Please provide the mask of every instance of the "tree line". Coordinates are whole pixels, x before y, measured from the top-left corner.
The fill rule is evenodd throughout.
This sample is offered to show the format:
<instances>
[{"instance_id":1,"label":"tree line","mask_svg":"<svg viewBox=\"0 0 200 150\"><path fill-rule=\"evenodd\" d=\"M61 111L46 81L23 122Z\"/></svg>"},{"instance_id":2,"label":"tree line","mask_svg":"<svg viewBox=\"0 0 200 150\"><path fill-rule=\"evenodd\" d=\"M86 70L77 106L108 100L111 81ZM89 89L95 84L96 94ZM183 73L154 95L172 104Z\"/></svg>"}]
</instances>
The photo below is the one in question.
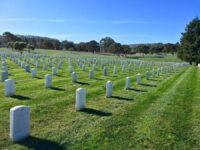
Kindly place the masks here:
<instances>
[{"instance_id":1,"label":"tree line","mask_svg":"<svg viewBox=\"0 0 200 150\"><path fill-rule=\"evenodd\" d=\"M134 47L133 50L134 53L151 54L157 54L166 53L170 53L174 55L177 51L179 47L179 43L177 42L176 44L168 43L164 44L162 43L146 44L141 44L134 46L136 45L131 45Z\"/></svg>"},{"instance_id":2,"label":"tree line","mask_svg":"<svg viewBox=\"0 0 200 150\"><path fill-rule=\"evenodd\" d=\"M50 38L46 37L34 36L16 35L12 33L8 32L4 32L2 36L0 36L0 46L3 47L9 47L14 49L19 48L16 50L22 49L27 48L28 50L32 50L36 48L43 49L67 50L72 51L77 51L90 52L113 53L118 55L121 54L125 54L141 53L145 54L152 53L170 53L174 54L177 50L177 48L178 44L173 44L169 43L165 44L161 43L149 44L131 45L123 44L117 42L113 39L111 37L107 37L103 38L98 42L94 40L87 42L74 43L73 41L63 40L65 41L60 41L57 39Z\"/></svg>"}]
</instances>

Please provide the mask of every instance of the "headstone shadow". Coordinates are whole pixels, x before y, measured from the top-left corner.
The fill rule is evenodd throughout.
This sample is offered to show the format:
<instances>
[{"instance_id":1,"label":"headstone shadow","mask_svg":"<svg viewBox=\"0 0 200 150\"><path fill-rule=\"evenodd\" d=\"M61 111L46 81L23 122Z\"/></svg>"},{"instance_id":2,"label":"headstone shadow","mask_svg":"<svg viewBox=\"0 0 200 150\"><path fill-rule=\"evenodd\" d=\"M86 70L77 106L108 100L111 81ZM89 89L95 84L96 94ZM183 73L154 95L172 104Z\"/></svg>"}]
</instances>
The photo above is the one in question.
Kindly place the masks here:
<instances>
[{"instance_id":1,"label":"headstone shadow","mask_svg":"<svg viewBox=\"0 0 200 150\"><path fill-rule=\"evenodd\" d=\"M113 76L109 76L112 77L118 77L118 75L111 75Z\"/></svg>"},{"instance_id":2,"label":"headstone shadow","mask_svg":"<svg viewBox=\"0 0 200 150\"><path fill-rule=\"evenodd\" d=\"M99 78L94 78L97 80L103 80L105 79Z\"/></svg>"},{"instance_id":3,"label":"headstone shadow","mask_svg":"<svg viewBox=\"0 0 200 150\"><path fill-rule=\"evenodd\" d=\"M13 98L20 100L30 100L30 97L19 95L14 95L10 97Z\"/></svg>"},{"instance_id":4,"label":"headstone shadow","mask_svg":"<svg viewBox=\"0 0 200 150\"><path fill-rule=\"evenodd\" d=\"M42 79L44 78L38 77L34 77L37 79Z\"/></svg>"},{"instance_id":5,"label":"headstone shadow","mask_svg":"<svg viewBox=\"0 0 200 150\"><path fill-rule=\"evenodd\" d=\"M130 90L138 92L149 92L146 90L138 89L132 88L127 89Z\"/></svg>"},{"instance_id":6,"label":"headstone shadow","mask_svg":"<svg viewBox=\"0 0 200 150\"><path fill-rule=\"evenodd\" d=\"M31 136L28 137L28 138L21 142L16 143L24 146L28 148L28 149L39 150L63 150L67 149L63 146L53 141L48 140L44 139Z\"/></svg>"},{"instance_id":7,"label":"headstone shadow","mask_svg":"<svg viewBox=\"0 0 200 150\"><path fill-rule=\"evenodd\" d=\"M148 79L151 81L161 81L163 80L157 79Z\"/></svg>"},{"instance_id":8,"label":"headstone shadow","mask_svg":"<svg viewBox=\"0 0 200 150\"><path fill-rule=\"evenodd\" d=\"M65 77L67 76L59 75L55 75L58 77Z\"/></svg>"},{"instance_id":9,"label":"headstone shadow","mask_svg":"<svg viewBox=\"0 0 200 150\"><path fill-rule=\"evenodd\" d=\"M57 87L51 87L50 89L58 91L65 91L65 89Z\"/></svg>"},{"instance_id":10,"label":"headstone shadow","mask_svg":"<svg viewBox=\"0 0 200 150\"><path fill-rule=\"evenodd\" d=\"M113 114L109 112L105 112L91 108L86 108L80 111L88 114L90 114L100 116L110 116Z\"/></svg>"},{"instance_id":11,"label":"headstone shadow","mask_svg":"<svg viewBox=\"0 0 200 150\"><path fill-rule=\"evenodd\" d=\"M150 84L144 83L140 83L140 85L144 86L153 87L157 87L157 85Z\"/></svg>"},{"instance_id":12,"label":"headstone shadow","mask_svg":"<svg viewBox=\"0 0 200 150\"><path fill-rule=\"evenodd\" d=\"M86 82L76 81L75 83L83 85L90 85L90 84Z\"/></svg>"},{"instance_id":13,"label":"headstone shadow","mask_svg":"<svg viewBox=\"0 0 200 150\"><path fill-rule=\"evenodd\" d=\"M129 98L118 96L111 96L111 98L114 98L120 100L131 101L135 99Z\"/></svg>"}]
</instances>

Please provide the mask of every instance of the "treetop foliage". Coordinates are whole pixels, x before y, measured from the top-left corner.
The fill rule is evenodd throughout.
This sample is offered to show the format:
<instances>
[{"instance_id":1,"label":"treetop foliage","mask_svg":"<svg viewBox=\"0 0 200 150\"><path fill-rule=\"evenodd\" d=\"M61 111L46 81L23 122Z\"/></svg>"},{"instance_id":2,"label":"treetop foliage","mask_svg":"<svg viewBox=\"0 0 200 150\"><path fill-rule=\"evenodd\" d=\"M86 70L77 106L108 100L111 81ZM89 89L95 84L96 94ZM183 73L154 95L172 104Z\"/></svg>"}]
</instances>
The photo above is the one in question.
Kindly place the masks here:
<instances>
[{"instance_id":1,"label":"treetop foliage","mask_svg":"<svg viewBox=\"0 0 200 150\"><path fill-rule=\"evenodd\" d=\"M180 46L178 52L178 57L192 64L193 62L197 64L200 63L200 21L198 17L196 17L186 26L185 30L186 31L182 33L182 36L180 42Z\"/></svg>"}]
</instances>

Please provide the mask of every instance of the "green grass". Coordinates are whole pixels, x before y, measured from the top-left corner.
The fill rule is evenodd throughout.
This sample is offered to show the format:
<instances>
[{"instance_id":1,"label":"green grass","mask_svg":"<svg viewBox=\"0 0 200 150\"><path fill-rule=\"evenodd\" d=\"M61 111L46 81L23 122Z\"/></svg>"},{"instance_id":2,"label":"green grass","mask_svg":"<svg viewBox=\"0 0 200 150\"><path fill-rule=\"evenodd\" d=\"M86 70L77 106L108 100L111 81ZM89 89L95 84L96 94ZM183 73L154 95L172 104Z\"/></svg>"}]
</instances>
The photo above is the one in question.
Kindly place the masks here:
<instances>
[{"instance_id":1,"label":"green grass","mask_svg":"<svg viewBox=\"0 0 200 150\"><path fill-rule=\"evenodd\" d=\"M117 65L118 73L114 76L112 72L113 68L109 69L108 76L104 77L100 65L95 72L95 80L89 80L89 71L92 67L86 66L86 71L82 71L76 64L75 69L78 76L79 83L71 83L71 75L68 70L68 61L65 61L64 65L58 72L58 76L53 76L53 89L44 89L44 77L46 73L51 73L51 69L45 71L40 68L38 70L38 78L32 79L30 73L26 73L17 65L9 60L6 61L9 67L9 78L16 80L16 96L11 98L4 96L4 84L0 82L0 149L90 149L198 149L200 145L200 129L199 125L200 121L200 70L195 67L184 67L177 70L146 81L144 76L147 68L138 68L130 73L127 68L122 74L120 64ZM19 105L26 105L30 106L31 112L31 136L26 140L20 143L15 144L9 141L9 112L10 108ZM87 110L80 112L76 112L74 108L75 96L75 90L80 87L86 88L87 92ZM105 82L112 79L114 85L112 98L105 98ZM124 90L126 76L131 76L131 90ZM75 56L72 54L66 54L71 57L92 58L93 54L86 54ZM142 85L136 85L136 76L139 71L142 76ZM47 51L51 55L59 55L59 52ZM115 59L114 57L103 56L105 61L107 58ZM102 56L95 55L98 59L103 59ZM44 52L40 50L39 53L46 53ZM155 69L159 65L154 65Z\"/></svg>"},{"instance_id":2,"label":"green grass","mask_svg":"<svg viewBox=\"0 0 200 150\"><path fill-rule=\"evenodd\" d=\"M170 54L166 54L166 55L159 56L149 55L145 55L144 57L140 56L136 56L135 58L141 60L145 61L149 61L164 62L181 62L181 60L177 58L177 56L175 53L174 55ZM134 58L134 56L132 57Z\"/></svg>"}]
</instances>

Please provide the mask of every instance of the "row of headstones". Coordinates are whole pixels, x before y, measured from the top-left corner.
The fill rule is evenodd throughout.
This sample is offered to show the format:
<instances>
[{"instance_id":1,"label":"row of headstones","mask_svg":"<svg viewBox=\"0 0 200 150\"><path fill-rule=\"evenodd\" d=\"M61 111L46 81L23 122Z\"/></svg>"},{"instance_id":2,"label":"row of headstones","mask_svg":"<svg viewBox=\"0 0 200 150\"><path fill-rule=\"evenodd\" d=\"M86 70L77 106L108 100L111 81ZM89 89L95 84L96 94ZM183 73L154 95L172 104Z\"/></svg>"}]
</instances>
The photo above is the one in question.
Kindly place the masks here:
<instances>
[{"instance_id":1,"label":"row of headstones","mask_svg":"<svg viewBox=\"0 0 200 150\"><path fill-rule=\"evenodd\" d=\"M138 69L142 68L146 69L144 68L149 68L149 69L154 67L154 64L149 62L142 62L138 63L132 62L128 62L130 63L121 63L122 70L126 69L124 68L129 68L129 71L133 70L130 68L134 67L134 70L138 68ZM102 62L100 63L101 67L101 69L104 69L104 67L111 68L109 67L116 66L116 63L112 63L112 61L110 62ZM80 68L84 69L86 64L85 62L76 61L76 63ZM98 65L98 63L92 63L95 64L97 67ZM88 64L89 68L91 64L89 62ZM161 67L161 64L158 64L160 65L156 65L159 67Z\"/></svg>"},{"instance_id":2,"label":"row of headstones","mask_svg":"<svg viewBox=\"0 0 200 150\"><path fill-rule=\"evenodd\" d=\"M15 95L15 81L10 79L6 79L8 80L5 80L5 96L11 96ZM48 74L46 75L45 76L45 87L47 88L51 88L52 86L52 75ZM77 80L77 76L75 72L72 72L72 82L76 82ZM128 89L130 84L130 77L127 77L126 80L126 89ZM92 79L94 79L94 71L92 70L90 70L89 74L89 78ZM140 84L141 76L139 72L137 75L137 84ZM36 73L36 69L32 69L32 76L35 77L36 77L37 71ZM150 76L150 74L148 70L146 73L146 80L149 80ZM156 75L155 71L153 69L152 74L153 79ZM158 69L157 76L160 76L161 71L159 70ZM53 73L56 74L56 72Z\"/></svg>"},{"instance_id":3,"label":"row of headstones","mask_svg":"<svg viewBox=\"0 0 200 150\"><path fill-rule=\"evenodd\" d=\"M8 80L8 74L7 67L6 65L2 65L2 71L3 69L2 76L2 81L6 80L7 78ZM26 72L30 72L30 68L29 65L25 65L25 63L20 61L17 61L17 62L21 67L25 69ZM57 67L53 67L52 69L53 75L56 75L57 73ZM71 74L74 71L73 66L72 67L70 60L69 63L70 61L70 65L69 68ZM107 68L105 67L104 66L103 71L104 76L107 76ZM117 70L116 66L114 66L114 68L113 73L116 74ZM35 71L36 73L35 69L32 70L32 74L33 78L35 75ZM81 68L82 66L83 71L85 71L85 67L84 65L80 65ZM123 66L122 64L122 72L124 72L125 68L124 64ZM93 64L93 70L97 69L96 68L96 64ZM169 68L175 66L175 65L171 65L173 66L168 66L164 68L168 68L169 71ZM61 62L60 62L58 66L60 66L65 62L63 61ZM44 64L43 69L46 69L46 64ZM131 70L131 66L129 63L129 71ZM5 62L2 62L2 64L5 64ZM181 64L176 64L176 65L180 65ZM103 65L102 66L103 68Z\"/></svg>"},{"instance_id":4,"label":"row of headstones","mask_svg":"<svg viewBox=\"0 0 200 150\"><path fill-rule=\"evenodd\" d=\"M151 62L137 61L133 60L135 61L128 61L130 60L123 61L119 60L117 64L118 64L120 63L122 68L126 67L131 68L131 66L134 66L136 68L152 68L156 66L159 67L169 66L176 65L172 62ZM116 65L116 62L115 64L112 60L110 61L106 61L106 59L100 62L99 61L99 65L100 63L102 70L105 66L109 68L112 66ZM85 63L84 59L82 62L81 59L78 59L75 61L77 65L81 68L81 67L85 66L86 61ZM176 64L180 65L182 64L186 64L184 63L177 63ZM97 66L98 64L98 62L94 62L96 63L92 63L95 64ZM71 59L70 62L72 62Z\"/></svg>"},{"instance_id":5,"label":"row of headstones","mask_svg":"<svg viewBox=\"0 0 200 150\"><path fill-rule=\"evenodd\" d=\"M38 55L31 55L33 56L27 55L21 55L23 56L19 55L11 55L9 56L13 58L11 59L15 59L15 61L17 61L21 59L22 57L26 63L28 63L35 64L36 62L36 66L37 68L40 67L40 58L42 58L42 63L46 63L43 61L45 61L45 57L49 58L48 59L48 63L50 66L51 67L52 67L52 63L53 59L57 58L56 59L55 62L58 61L60 61L59 64L62 64L62 60L63 62L65 57L61 56L63 57L59 57L55 56L57 57L53 56L55 57L50 56L46 56L37 54ZM33 61L30 61L31 58L33 58ZM61 62L60 60L61 58Z\"/></svg>"},{"instance_id":6,"label":"row of headstones","mask_svg":"<svg viewBox=\"0 0 200 150\"><path fill-rule=\"evenodd\" d=\"M104 73L104 76L106 76L108 68L109 70L111 66L107 66L107 67L103 65L101 67ZM135 71L137 67L137 66L128 65L128 70L129 72L133 70ZM74 68L72 64L71 65L70 63L69 68L70 73L74 72ZM124 65L123 64L121 68L122 72L123 73L124 73L126 69L126 66ZM84 72L85 70L85 65L79 64L79 66ZM114 67L113 72L115 75L117 72L117 68L114 64L113 69ZM96 70L96 64L93 64L93 70ZM140 67L137 68L140 69ZM161 68L163 68L162 66Z\"/></svg>"},{"instance_id":7,"label":"row of headstones","mask_svg":"<svg viewBox=\"0 0 200 150\"><path fill-rule=\"evenodd\" d=\"M98 64L98 63L102 65L102 69L107 63L108 66L111 65L121 64L121 66L124 65L128 66L129 65L134 65L146 68L148 66L153 67L153 65L160 66L158 67L169 65L167 66L175 64L172 62L147 62L139 60L120 60L116 61L105 59L101 59L103 60L99 60L92 63L94 63ZM75 62L78 64L86 64L88 62L86 59L82 58L79 58L75 59ZM88 61L90 62L91 62L93 61Z\"/></svg>"},{"instance_id":8,"label":"row of headstones","mask_svg":"<svg viewBox=\"0 0 200 150\"><path fill-rule=\"evenodd\" d=\"M1 80L2 82L6 80L7 78L8 80L8 68L5 61L2 62L2 67ZM27 66L24 62L18 61L15 62L20 66L20 67L25 69L26 72L30 72L30 68L28 64ZM56 75L57 73L57 68L60 68L63 63L64 62L60 62L58 66L59 67L52 67L52 71L53 75ZM34 69L32 69L32 75L34 78L36 74L36 70ZM44 70L48 69L47 68L46 64L44 64L43 67ZM38 67L40 66L37 66L38 64L35 66Z\"/></svg>"},{"instance_id":9,"label":"row of headstones","mask_svg":"<svg viewBox=\"0 0 200 150\"><path fill-rule=\"evenodd\" d=\"M15 80L10 79L6 79L5 82L5 96L11 96L15 95ZM52 75L48 74L46 75L45 76L45 87L47 88L51 88L52 86ZM72 81L75 82L77 81L77 76L75 72L73 72L72 75ZM32 69L32 77L36 77L37 73L37 70L36 69ZM90 79L94 79L94 72L91 70L89 75ZM55 71L55 72L52 73L56 75L56 70L52 70Z\"/></svg>"},{"instance_id":10,"label":"row of headstones","mask_svg":"<svg viewBox=\"0 0 200 150\"><path fill-rule=\"evenodd\" d=\"M157 76L160 76L161 72L165 73L170 71L171 69L171 71L175 68L158 68L157 71ZM76 81L77 80L77 76L75 72L72 72L72 81ZM91 70L90 69L89 74L90 79L93 79L94 77L94 72L95 71ZM103 75L106 76L107 76L107 74L108 70L105 66L103 70ZM154 68L152 71L152 76L155 77L156 76L156 72ZM116 74L117 72L117 70L116 66L114 66L113 73ZM147 70L146 75L147 76L149 76L149 72ZM124 69L123 71L124 68L122 68L122 72L124 72ZM71 70L69 71L73 71L72 70L70 67Z\"/></svg>"},{"instance_id":11,"label":"row of headstones","mask_svg":"<svg viewBox=\"0 0 200 150\"><path fill-rule=\"evenodd\" d=\"M29 64L30 65L34 65L37 67L35 68L40 68L41 66L41 64L39 60L37 61L36 66L34 62L30 63L21 61L21 60L14 59L13 61L18 64L21 68L25 68L26 70L30 70ZM48 64L45 62L42 63L42 66L43 70L47 70L48 67L53 67L53 62L49 61L51 62L48 62ZM59 68L60 69L64 62L65 61L60 61L57 66L57 68Z\"/></svg>"},{"instance_id":12,"label":"row of headstones","mask_svg":"<svg viewBox=\"0 0 200 150\"><path fill-rule=\"evenodd\" d=\"M144 66L148 64L152 64L151 65L155 64L159 65L164 64L166 64L166 62L147 62L139 60L125 60L113 59L115 60L111 59L111 61L109 57L109 59L98 59L94 58L96 59L91 58L93 59L83 58L77 58L74 60L78 63L85 64L89 62L95 63L99 62L101 64L114 64L112 65L117 64L126 65L133 64L144 65ZM169 64L168 62L167 64ZM94 60L96 61L93 61Z\"/></svg>"},{"instance_id":13,"label":"row of headstones","mask_svg":"<svg viewBox=\"0 0 200 150\"><path fill-rule=\"evenodd\" d=\"M40 54L28 54L24 55L14 54L7 53L9 54L4 53L0 53L1 56L7 58L5 57L10 57L15 58L13 57L20 58L24 58L25 60L29 58L33 58L34 60L35 61L40 59L41 57L43 61L46 58L48 58L49 61L53 61L51 60L55 58L58 59L74 59L78 62L93 62L106 63L104 62L109 63L121 63L121 65L125 64L129 65L127 64L138 64L146 66L145 65L145 64L149 64L153 65L154 64L159 65L163 65L163 64L167 65L171 65L173 63L169 62L147 62L139 60L119 60L115 58L115 59L110 60L110 58L95 58L97 57L91 58L87 58L87 57L85 58L77 56L79 57L74 57L58 56L53 56L53 57L48 55Z\"/></svg>"},{"instance_id":14,"label":"row of headstones","mask_svg":"<svg viewBox=\"0 0 200 150\"><path fill-rule=\"evenodd\" d=\"M159 76L161 72L164 73L170 72L171 69L172 71L175 67L179 67L181 65L173 65L173 66L158 68L157 75ZM2 68L3 70L1 76L2 77L1 80L4 81L7 79L8 79L8 74L7 67L5 62L2 62ZM77 81L77 76L75 72L72 72L74 67L70 66L70 73L71 71L72 73L72 80L73 82ZM46 81L44 82L48 84L45 85L51 85L51 77L50 75L46 75L45 79ZM32 73L32 76L33 78L36 77L37 73L37 71L34 67L31 71ZM94 71L92 70L90 70L89 74L89 78L92 79L94 79ZM57 75L57 69L56 67L52 67L52 73L53 75ZM107 76L107 69L105 66L103 70L103 75L106 76ZM30 70L29 66L25 66L25 71L28 72L29 72ZM113 72L115 74L117 73L117 69L115 65L114 67ZM156 73L154 69L152 71L152 76L155 77ZM146 78L148 78L149 74L148 70L146 73ZM184 66L183 64L182 66Z\"/></svg>"},{"instance_id":15,"label":"row of headstones","mask_svg":"<svg viewBox=\"0 0 200 150\"><path fill-rule=\"evenodd\" d=\"M144 67L148 65L150 65L152 67L153 64L157 64L156 63L148 62L136 61L134 60L133 62L127 61L123 62L125 61L121 61L122 68L124 64L125 66L126 64L130 66L130 65L134 64L135 66L139 66L140 69L141 66L145 66ZM40 60L38 60L36 64L36 67L39 68L40 66ZM49 59L49 64L51 68L52 66L52 62L51 64L52 58L51 56ZM82 63L80 63L80 59L78 59L77 64L81 66L82 66ZM105 62L101 62L102 69L104 68L105 64ZM58 66L59 69L60 65L64 62L60 62ZM45 67L46 65L46 63L44 63L43 66L43 68L47 68ZM108 61L108 66L110 66L110 63L112 64L112 62L111 60L111 63L110 61L109 63ZM34 57L34 62L35 62L37 57ZM41 58L44 60L44 57Z\"/></svg>"},{"instance_id":16,"label":"row of headstones","mask_svg":"<svg viewBox=\"0 0 200 150\"><path fill-rule=\"evenodd\" d=\"M8 72L4 70L2 73L2 81L6 80L7 78L8 80ZM53 75L57 75L57 68L56 67L52 67L52 73ZM36 70L34 67L31 71L32 73L32 77L36 77ZM107 76L107 69L105 66L103 70L103 75L106 76ZM30 72L30 68L27 64L25 67L25 71L28 72ZM113 72L115 75L117 73L117 69L115 65L114 67ZM92 70L90 70L90 79L94 78L92 77L93 75L91 74L94 74ZM74 70L72 66L70 66L69 70L71 71L69 72L73 72L73 70ZM124 72L124 66L122 69L122 72ZM158 71L159 73L159 70Z\"/></svg>"},{"instance_id":17,"label":"row of headstones","mask_svg":"<svg viewBox=\"0 0 200 150\"><path fill-rule=\"evenodd\" d=\"M22 64L20 63L32 64L32 65L36 63L36 66L37 68L40 67L40 60L39 60L35 58L39 58L37 56L35 57L32 56L33 59L34 58L32 62L30 58L32 58L30 57L26 57L26 55L20 56L22 55L18 56L20 55L12 55L14 54L10 55L6 57L4 56L5 57L1 56L5 59L9 57L11 61L13 61L20 65ZM60 62L58 63L58 67L59 69L62 64L64 60L64 58L62 57L48 57L48 66L49 64L51 68L53 66L53 58L55 58L55 62L54 63L56 62ZM43 62L44 66L46 63L44 58L46 57L43 55L42 56L42 57L39 55L38 56L42 58L42 64ZM23 57L24 62L21 60ZM38 60L37 62L35 61Z\"/></svg>"},{"instance_id":18,"label":"row of headstones","mask_svg":"<svg viewBox=\"0 0 200 150\"><path fill-rule=\"evenodd\" d=\"M24 67L26 72L30 72L30 68L29 65L24 65L26 64L20 61L17 61L17 62L23 69ZM103 64L102 63L102 68L104 71L104 76L108 75L107 74L107 68L103 66L105 65ZM123 64L125 63L120 64L122 65L122 72L126 71L125 70L125 66ZM83 69L81 70L85 71L85 65L80 65L79 63L79 66ZM71 69L69 69L72 74L73 70L73 67L70 63L70 67L69 68ZM47 66L44 62L43 67L44 70L48 69L47 68ZM65 62L63 61L59 63L58 68L60 68L60 66ZM37 68L40 67L40 61L38 61L38 63L36 65ZM130 64L129 62L128 68L129 66L129 71L133 70L132 69ZM116 66L114 66L114 74L116 74L117 68L116 70ZM93 64L93 70L97 69L96 68L96 64ZM3 76L6 76L6 72L5 71ZM134 70L136 67L137 66L134 66ZM5 77L4 80L6 79ZM55 72L54 70L53 72ZM140 66L139 67L140 69ZM54 69L55 71L55 68Z\"/></svg>"}]
</instances>

